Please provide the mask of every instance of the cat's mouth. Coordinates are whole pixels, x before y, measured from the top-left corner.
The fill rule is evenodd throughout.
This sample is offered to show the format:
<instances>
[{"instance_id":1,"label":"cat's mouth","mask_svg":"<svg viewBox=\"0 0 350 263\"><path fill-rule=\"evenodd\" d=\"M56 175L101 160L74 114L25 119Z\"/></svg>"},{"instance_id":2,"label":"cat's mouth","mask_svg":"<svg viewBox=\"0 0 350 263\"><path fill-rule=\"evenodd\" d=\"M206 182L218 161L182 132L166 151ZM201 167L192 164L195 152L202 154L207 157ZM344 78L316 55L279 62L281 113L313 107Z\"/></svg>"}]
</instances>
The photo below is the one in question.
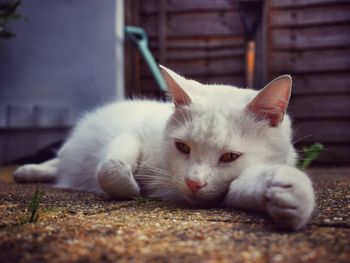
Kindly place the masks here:
<instances>
[{"instance_id":1,"label":"cat's mouth","mask_svg":"<svg viewBox=\"0 0 350 263\"><path fill-rule=\"evenodd\" d=\"M185 184L180 184L176 185L176 190L178 197L187 201L190 205L197 206L209 206L221 204L225 198L228 192L230 184L223 184L216 186L209 185L204 187L196 191L190 190L188 186L184 183Z\"/></svg>"},{"instance_id":2,"label":"cat's mouth","mask_svg":"<svg viewBox=\"0 0 350 263\"><path fill-rule=\"evenodd\" d=\"M186 194L184 197L188 203L189 203L194 206L202 206L206 207L215 205L222 203L227 194L228 188L226 191L218 196L205 196L201 194L197 193Z\"/></svg>"}]
</instances>

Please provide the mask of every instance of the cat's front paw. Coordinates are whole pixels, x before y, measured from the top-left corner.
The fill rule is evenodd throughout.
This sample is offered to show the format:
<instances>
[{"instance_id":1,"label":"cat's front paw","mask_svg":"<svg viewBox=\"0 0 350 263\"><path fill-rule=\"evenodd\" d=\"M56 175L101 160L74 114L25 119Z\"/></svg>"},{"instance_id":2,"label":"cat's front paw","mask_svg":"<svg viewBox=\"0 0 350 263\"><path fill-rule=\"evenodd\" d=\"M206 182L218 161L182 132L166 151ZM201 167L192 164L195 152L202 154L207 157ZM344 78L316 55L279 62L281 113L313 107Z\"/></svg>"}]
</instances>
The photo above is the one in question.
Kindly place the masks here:
<instances>
[{"instance_id":1,"label":"cat's front paw","mask_svg":"<svg viewBox=\"0 0 350 263\"><path fill-rule=\"evenodd\" d=\"M311 216L314 209L314 191L310 179L302 172L292 167L284 166L277 168L267 184L265 194L267 211L274 221L280 225L289 229L294 229L294 230L302 228L307 223Z\"/></svg>"},{"instance_id":2,"label":"cat's front paw","mask_svg":"<svg viewBox=\"0 0 350 263\"><path fill-rule=\"evenodd\" d=\"M121 161L117 160L106 160L99 165L97 174L97 178L101 188L109 197L114 198L130 199L130 198L140 196L140 190L133 176L131 166L126 164Z\"/></svg>"}]
</instances>

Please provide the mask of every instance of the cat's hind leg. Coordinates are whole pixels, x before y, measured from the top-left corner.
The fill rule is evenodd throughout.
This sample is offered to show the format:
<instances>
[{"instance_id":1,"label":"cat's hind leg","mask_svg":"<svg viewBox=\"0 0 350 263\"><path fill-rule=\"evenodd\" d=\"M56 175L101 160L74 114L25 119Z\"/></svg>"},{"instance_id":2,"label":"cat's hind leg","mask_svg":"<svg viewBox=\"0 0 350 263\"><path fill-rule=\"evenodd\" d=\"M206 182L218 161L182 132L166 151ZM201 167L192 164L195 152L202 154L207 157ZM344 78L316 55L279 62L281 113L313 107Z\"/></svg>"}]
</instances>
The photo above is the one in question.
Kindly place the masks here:
<instances>
[{"instance_id":1,"label":"cat's hind leg","mask_svg":"<svg viewBox=\"0 0 350 263\"><path fill-rule=\"evenodd\" d=\"M103 191L111 198L129 199L140 195L140 190L132 172L136 171L138 164L138 160L141 154L140 139L132 134L122 134L113 140L107 147L105 156L98 166L97 175L97 179Z\"/></svg>"},{"instance_id":2,"label":"cat's hind leg","mask_svg":"<svg viewBox=\"0 0 350 263\"><path fill-rule=\"evenodd\" d=\"M18 182L24 183L29 182L52 182L56 180L57 176L57 166L59 161L58 157L53 159L49 160L40 164L29 164L23 165L16 169L13 175L14 179Z\"/></svg>"}]
</instances>

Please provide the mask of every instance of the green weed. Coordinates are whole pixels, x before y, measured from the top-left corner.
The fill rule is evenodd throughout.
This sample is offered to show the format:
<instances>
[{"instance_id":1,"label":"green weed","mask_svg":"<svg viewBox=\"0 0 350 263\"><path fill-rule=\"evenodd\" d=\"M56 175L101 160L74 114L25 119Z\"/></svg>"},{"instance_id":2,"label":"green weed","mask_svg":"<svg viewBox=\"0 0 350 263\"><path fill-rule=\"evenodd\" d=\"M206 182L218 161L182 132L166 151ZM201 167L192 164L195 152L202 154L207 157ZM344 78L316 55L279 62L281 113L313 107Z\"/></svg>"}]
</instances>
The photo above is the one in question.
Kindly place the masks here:
<instances>
[{"instance_id":1,"label":"green weed","mask_svg":"<svg viewBox=\"0 0 350 263\"><path fill-rule=\"evenodd\" d=\"M27 213L25 217L22 221L23 224L28 223L33 223L38 221L39 215L39 206L42 199L43 194L41 190L37 187L31 199L31 201L29 205Z\"/></svg>"},{"instance_id":2,"label":"green weed","mask_svg":"<svg viewBox=\"0 0 350 263\"><path fill-rule=\"evenodd\" d=\"M315 143L310 146L306 147L303 148L303 159L299 160L298 165L297 165L299 169L304 170L316 159L318 158L321 153L324 149L324 146L320 143Z\"/></svg>"}]
</instances>

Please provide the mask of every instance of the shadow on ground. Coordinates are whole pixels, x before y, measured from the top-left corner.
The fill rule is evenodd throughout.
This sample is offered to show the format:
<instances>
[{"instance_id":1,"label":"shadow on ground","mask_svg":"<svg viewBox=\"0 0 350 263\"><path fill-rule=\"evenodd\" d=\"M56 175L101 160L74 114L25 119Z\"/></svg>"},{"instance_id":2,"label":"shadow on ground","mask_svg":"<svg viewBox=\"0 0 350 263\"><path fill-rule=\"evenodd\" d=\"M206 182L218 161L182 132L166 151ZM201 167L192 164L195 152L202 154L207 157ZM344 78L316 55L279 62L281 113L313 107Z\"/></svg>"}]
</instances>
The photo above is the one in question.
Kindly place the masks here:
<instances>
[{"instance_id":1,"label":"shadow on ground","mask_svg":"<svg viewBox=\"0 0 350 263\"><path fill-rule=\"evenodd\" d=\"M10 177L13 168L5 167L0 172L0 262L141 262L288 262L350 262L350 169L315 169L310 171L316 190L317 198L317 210L311 223L303 230L296 232L284 232L276 228L269 218L262 215L235 210L221 209L198 209L175 206L155 201L140 200L121 202L109 201L93 194L53 189L48 185L39 185L44 194L40 206L38 222L32 223L22 223L28 213L27 209L37 184L15 184Z\"/></svg>"}]
</instances>

